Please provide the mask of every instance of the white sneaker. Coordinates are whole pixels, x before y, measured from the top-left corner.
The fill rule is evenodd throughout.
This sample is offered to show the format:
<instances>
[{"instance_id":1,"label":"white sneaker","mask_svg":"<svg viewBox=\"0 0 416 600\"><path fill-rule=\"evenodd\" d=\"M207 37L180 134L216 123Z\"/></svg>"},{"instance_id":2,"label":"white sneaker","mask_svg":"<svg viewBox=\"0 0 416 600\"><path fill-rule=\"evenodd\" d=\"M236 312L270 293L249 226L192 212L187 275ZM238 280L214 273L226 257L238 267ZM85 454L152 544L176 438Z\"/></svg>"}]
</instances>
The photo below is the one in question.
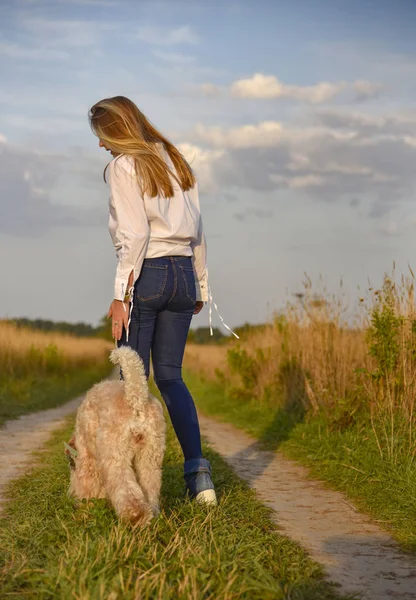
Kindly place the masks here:
<instances>
[{"instance_id":1,"label":"white sneaker","mask_svg":"<svg viewBox=\"0 0 416 600\"><path fill-rule=\"evenodd\" d=\"M217 502L216 493L214 489L207 489L197 494L196 498L195 499L197 503L202 505L203 504L207 505L216 506Z\"/></svg>"}]
</instances>

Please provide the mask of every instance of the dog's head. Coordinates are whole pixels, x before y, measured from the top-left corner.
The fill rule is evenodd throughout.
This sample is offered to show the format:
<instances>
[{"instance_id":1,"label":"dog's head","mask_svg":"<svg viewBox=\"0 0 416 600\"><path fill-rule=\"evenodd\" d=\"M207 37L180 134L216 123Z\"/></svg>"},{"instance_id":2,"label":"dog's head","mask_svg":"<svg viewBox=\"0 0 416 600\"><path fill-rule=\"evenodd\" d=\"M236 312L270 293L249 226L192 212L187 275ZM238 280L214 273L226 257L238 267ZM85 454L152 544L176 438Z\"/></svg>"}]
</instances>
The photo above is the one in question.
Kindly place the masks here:
<instances>
[{"instance_id":1,"label":"dog's head","mask_svg":"<svg viewBox=\"0 0 416 600\"><path fill-rule=\"evenodd\" d=\"M69 442L69 443L64 442L65 453L68 459L70 469L75 470L75 460L78 454L75 443L75 439L73 436Z\"/></svg>"}]
</instances>

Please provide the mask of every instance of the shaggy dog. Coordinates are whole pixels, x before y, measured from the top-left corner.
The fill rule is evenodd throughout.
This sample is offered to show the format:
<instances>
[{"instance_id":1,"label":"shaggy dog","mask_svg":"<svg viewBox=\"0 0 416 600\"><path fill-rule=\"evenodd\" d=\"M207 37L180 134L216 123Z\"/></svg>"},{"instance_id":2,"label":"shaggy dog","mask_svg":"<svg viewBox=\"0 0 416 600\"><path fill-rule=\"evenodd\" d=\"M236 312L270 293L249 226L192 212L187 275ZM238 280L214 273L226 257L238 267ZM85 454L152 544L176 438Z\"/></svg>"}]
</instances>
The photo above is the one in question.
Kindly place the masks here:
<instances>
[{"instance_id":1,"label":"shaggy dog","mask_svg":"<svg viewBox=\"0 0 416 600\"><path fill-rule=\"evenodd\" d=\"M66 450L71 466L69 494L79 499L106 498L110 501L119 517L123 520L135 524L145 525L159 513L159 502L161 483L161 471L165 445L165 424L161 403L150 394L142 361L130 347L121 347L112 351L110 360L121 367L124 381L108 380L95 385L87 394L77 412L75 434Z\"/></svg>"}]
</instances>

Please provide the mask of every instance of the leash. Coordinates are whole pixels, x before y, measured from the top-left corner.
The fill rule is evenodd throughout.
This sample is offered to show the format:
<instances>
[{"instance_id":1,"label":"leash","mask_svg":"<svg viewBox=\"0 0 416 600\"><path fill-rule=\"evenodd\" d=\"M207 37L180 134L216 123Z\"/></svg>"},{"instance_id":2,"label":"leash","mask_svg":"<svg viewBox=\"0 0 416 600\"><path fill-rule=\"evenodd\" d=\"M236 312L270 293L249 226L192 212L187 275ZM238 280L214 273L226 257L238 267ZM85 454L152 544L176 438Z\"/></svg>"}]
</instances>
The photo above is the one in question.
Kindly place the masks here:
<instances>
[{"instance_id":1,"label":"leash","mask_svg":"<svg viewBox=\"0 0 416 600\"><path fill-rule=\"evenodd\" d=\"M226 324L218 309L217 305L213 299L213 297L210 285L208 284L209 311L209 323L210 335L213 336L212 317L212 308L214 308L219 317L222 324L236 339L240 339L238 335ZM208 268L206 268L207 281L208 279Z\"/></svg>"}]
</instances>

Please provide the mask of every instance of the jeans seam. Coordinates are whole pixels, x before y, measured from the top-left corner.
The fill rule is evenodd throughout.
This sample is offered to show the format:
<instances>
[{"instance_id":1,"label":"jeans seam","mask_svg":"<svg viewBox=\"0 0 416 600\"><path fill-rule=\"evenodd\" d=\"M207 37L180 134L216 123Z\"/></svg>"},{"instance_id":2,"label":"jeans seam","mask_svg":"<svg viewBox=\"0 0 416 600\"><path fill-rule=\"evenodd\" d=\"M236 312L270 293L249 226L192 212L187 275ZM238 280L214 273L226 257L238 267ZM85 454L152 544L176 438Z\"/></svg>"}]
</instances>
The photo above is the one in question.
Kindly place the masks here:
<instances>
[{"instance_id":1,"label":"jeans seam","mask_svg":"<svg viewBox=\"0 0 416 600\"><path fill-rule=\"evenodd\" d=\"M167 270L168 268L168 266L166 265L161 265L149 264L145 264L147 265L143 265L143 268L157 269L162 270Z\"/></svg>"},{"instance_id":2,"label":"jeans seam","mask_svg":"<svg viewBox=\"0 0 416 600\"><path fill-rule=\"evenodd\" d=\"M171 256L170 259L170 260L173 272L174 279L173 290L172 294L167 304L170 304L171 302L174 298L176 294L177 290L177 273L174 260Z\"/></svg>"},{"instance_id":3,"label":"jeans seam","mask_svg":"<svg viewBox=\"0 0 416 600\"><path fill-rule=\"evenodd\" d=\"M192 298L189 292L188 283L185 274L185 270L183 266L181 264L180 266L181 271L182 275L182 278L184 282L186 294L187 298L193 303L195 304L196 300L196 298ZM190 268L189 271L191 272Z\"/></svg>"}]
</instances>

